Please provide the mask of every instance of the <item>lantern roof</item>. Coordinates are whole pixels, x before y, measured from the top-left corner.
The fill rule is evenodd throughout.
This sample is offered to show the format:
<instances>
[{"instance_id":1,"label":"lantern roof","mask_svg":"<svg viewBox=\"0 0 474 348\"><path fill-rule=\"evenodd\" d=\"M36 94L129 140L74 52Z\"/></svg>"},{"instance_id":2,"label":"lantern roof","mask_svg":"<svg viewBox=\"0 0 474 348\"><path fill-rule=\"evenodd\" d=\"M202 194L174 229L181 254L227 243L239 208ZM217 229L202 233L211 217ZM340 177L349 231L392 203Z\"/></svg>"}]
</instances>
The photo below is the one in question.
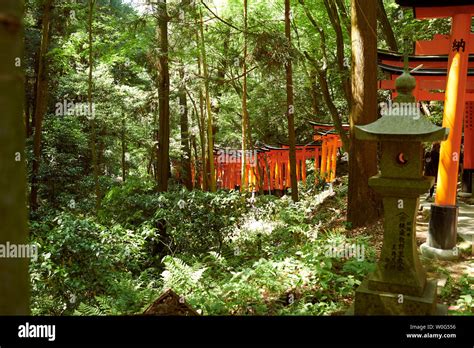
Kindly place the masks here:
<instances>
[{"instance_id":1,"label":"lantern roof","mask_svg":"<svg viewBox=\"0 0 474 348\"><path fill-rule=\"evenodd\" d=\"M418 118L410 116L402 116L386 115L374 122L364 126L356 126L356 137L361 140L371 140L375 141L379 140L394 141L403 141L424 142L445 140L449 134L449 130L446 128L438 127L422 116Z\"/></svg>"},{"instance_id":2,"label":"lantern roof","mask_svg":"<svg viewBox=\"0 0 474 348\"><path fill-rule=\"evenodd\" d=\"M433 124L420 113L419 107L413 95L413 90L416 86L416 80L410 73L408 69L408 61L406 57L404 73L396 79L397 98L395 98L395 103L390 105L389 112L374 122L367 125L355 127L355 134L358 139L363 140L402 141L423 142L444 140L448 137L449 129L440 127Z\"/></svg>"}]
</instances>

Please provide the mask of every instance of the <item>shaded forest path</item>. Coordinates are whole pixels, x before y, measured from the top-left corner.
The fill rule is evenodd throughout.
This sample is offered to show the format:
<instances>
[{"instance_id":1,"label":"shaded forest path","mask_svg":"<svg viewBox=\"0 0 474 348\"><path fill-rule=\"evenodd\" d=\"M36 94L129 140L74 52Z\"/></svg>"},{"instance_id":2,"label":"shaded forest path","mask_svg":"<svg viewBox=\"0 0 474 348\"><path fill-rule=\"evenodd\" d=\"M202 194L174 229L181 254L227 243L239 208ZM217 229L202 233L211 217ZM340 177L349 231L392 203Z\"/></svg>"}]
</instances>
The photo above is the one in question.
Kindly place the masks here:
<instances>
[{"instance_id":1,"label":"shaded forest path","mask_svg":"<svg viewBox=\"0 0 474 348\"><path fill-rule=\"evenodd\" d=\"M428 277L438 278L438 293L442 294L445 287L445 292L452 292L451 295L443 299L446 304L454 303L454 299L456 296L456 292L449 291L450 286L449 282L459 282L462 276L474 277L474 247L471 246L474 241L474 198L465 199L459 198L458 201L459 208L458 229L458 234L461 238L457 245L460 250L460 256L458 260L452 261L446 261L422 258L422 262L428 272ZM426 241L428 237L429 219L430 206L432 202L426 200L425 195L420 198L420 209L424 209L418 213L417 224L417 244L420 245ZM450 310L456 310L456 306L450 306Z\"/></svg>"}]
</instances>

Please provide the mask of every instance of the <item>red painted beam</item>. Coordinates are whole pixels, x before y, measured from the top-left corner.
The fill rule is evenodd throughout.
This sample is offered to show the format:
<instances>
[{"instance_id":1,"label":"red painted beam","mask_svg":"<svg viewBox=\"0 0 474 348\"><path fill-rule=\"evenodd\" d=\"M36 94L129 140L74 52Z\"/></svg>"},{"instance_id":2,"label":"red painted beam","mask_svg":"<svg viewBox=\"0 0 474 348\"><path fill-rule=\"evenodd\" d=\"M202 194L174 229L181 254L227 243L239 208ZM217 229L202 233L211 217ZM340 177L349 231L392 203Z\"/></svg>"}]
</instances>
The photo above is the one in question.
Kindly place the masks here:
<instances>
[{"instance_id":1,"label":"red painted beam","mask_svg":"<svg viewBox=\"0 0 474 348\"><path fill-rule=\"evenodd\" d=\"M459 14L469 14L474 15L474 5L466 5L462 6L451 6L429 7L415 7L414 10L415 18L419 19L434 18L440 18L453 17Z\"/></svg>"},{"instance_id":2,"label":"red painted beam","mask_svg":"<svg viewBox=\"0 0 474 348\"><path fill-rule=\"evenodd\" d=\"M433 37L433 40L421 40L416 42L415 51L415 55L448 55L450 50L452 47L451 39L450 35L442 35L438 34ZM474 48L472 45L469 50L469 54L474 54ZM470 36L471 38L471 42L474 42L474 35L472 32Z\"/></svg>"}]
</instances>

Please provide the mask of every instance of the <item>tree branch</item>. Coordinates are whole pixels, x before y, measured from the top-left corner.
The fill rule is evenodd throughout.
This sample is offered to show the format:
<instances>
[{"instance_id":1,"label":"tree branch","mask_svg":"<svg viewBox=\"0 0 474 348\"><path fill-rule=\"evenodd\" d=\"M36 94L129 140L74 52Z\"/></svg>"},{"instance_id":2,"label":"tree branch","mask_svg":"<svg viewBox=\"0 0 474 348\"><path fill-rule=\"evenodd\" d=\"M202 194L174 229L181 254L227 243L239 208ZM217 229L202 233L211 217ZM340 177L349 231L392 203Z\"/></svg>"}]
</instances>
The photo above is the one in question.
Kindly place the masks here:
<instances>
[{"instance_id":1,"label":"tree branch","mask_svg":"<svg viewBox=\"0 0 474 348\"><path fill-rule=\"evenodd\" d=\"M317 61L312 57L305 50L304 54L305 56L315 69L317 73L318 80L321 90L323 97L330 112L335 127L342 141L345 152L349 150L350 141L348 136L345 132L342 125L342 121L337 108L333 102L330 94L329 87L327 80L326 71L321 70Z\"/></svg>"},{"instance_id":2,"label":"tree branch","mask_svg":"<svg viewBox=\"0 0 474 348\"><path fill-rule=\"evenodd\" d=\"M238 31L243 33L244 31L231 23L221 18L212 10L207 6L203 0L201 0L201 4L217 19L228 26Z\"/></svg>"}]
</instances>

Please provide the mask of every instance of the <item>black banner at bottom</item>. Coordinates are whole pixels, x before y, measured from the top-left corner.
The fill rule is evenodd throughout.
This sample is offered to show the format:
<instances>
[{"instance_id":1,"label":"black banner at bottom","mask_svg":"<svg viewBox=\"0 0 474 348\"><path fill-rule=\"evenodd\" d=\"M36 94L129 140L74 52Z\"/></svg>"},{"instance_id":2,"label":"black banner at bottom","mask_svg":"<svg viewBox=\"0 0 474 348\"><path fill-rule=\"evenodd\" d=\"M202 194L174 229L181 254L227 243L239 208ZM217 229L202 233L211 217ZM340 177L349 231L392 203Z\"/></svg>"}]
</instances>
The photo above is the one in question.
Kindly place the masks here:
<instances>
[{"instance_id":1,"label":"black banner at bottom","mask_svg":"<svg viewBox=\"0 0 474 348\"><path fill-rule=\"evenodd\" d=\"M36 347L51 346L102 346L106 345L123 346L193 346L218 344L220 346L282 345L290 347L307 346L343 346L374 345L383 346L416 345L474 347L474 317L280 317L154 317L136 316L134 317L0 317L0 348L32 345Z\"/></svg>"}]
</instances>

